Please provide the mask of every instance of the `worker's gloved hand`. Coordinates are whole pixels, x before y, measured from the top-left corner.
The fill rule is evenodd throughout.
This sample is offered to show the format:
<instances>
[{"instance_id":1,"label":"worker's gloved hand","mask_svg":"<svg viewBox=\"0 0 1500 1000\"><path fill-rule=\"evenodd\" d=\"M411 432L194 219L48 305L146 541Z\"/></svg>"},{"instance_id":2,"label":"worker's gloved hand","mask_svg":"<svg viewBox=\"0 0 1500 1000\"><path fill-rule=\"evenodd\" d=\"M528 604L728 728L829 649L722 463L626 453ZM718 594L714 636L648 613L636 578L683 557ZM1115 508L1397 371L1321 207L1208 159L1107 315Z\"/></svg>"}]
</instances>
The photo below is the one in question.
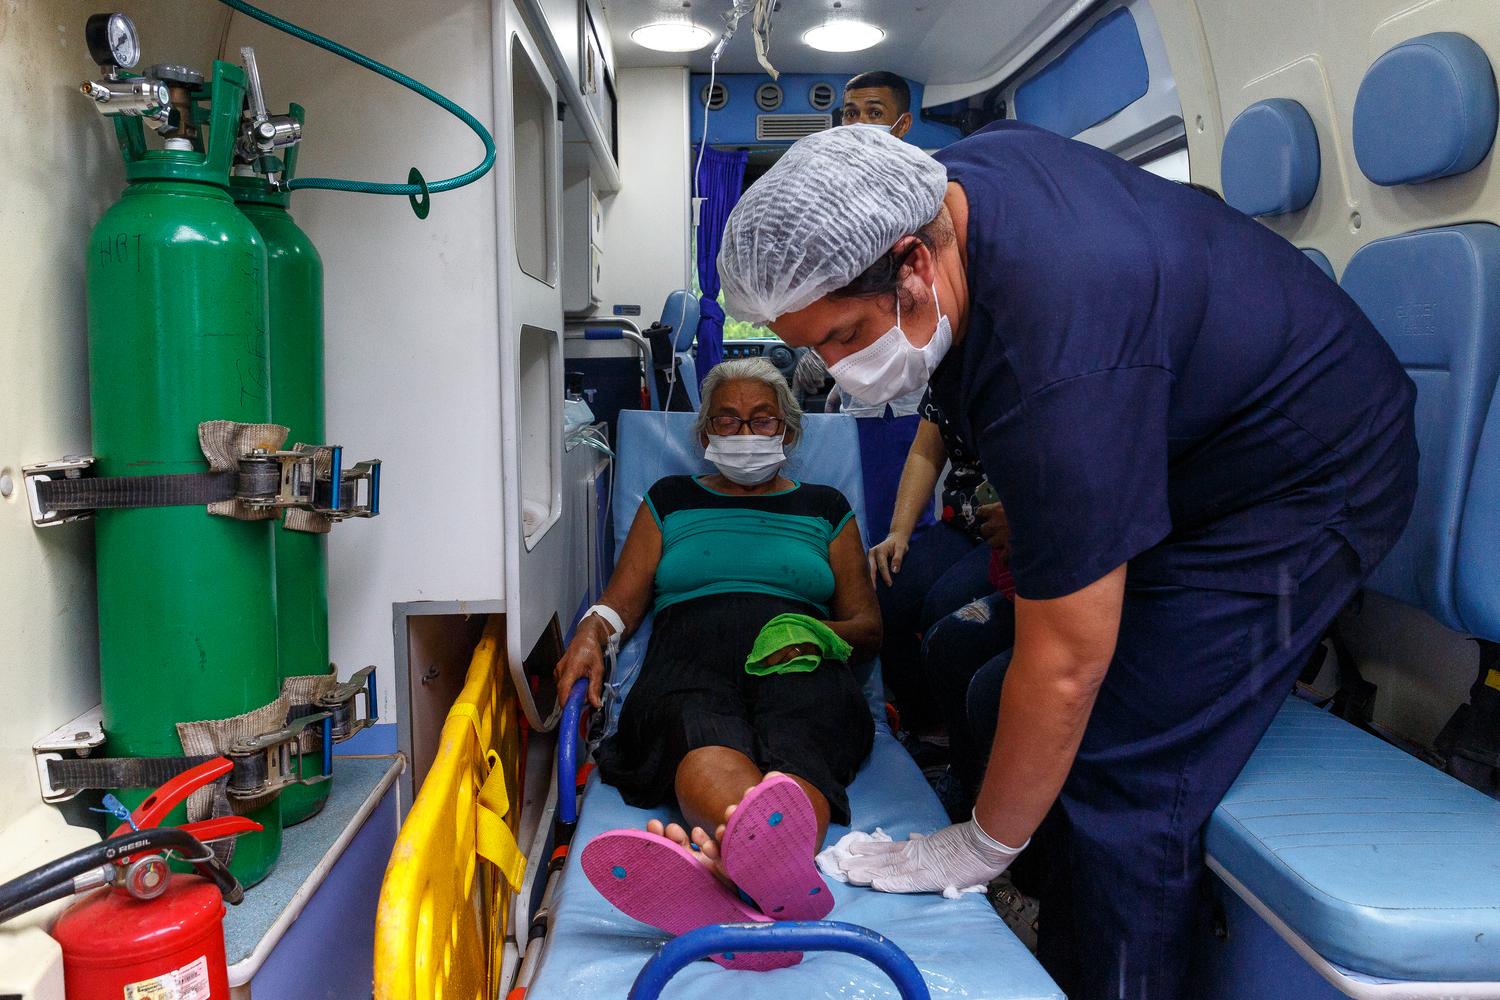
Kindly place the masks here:
<instances>
[{"instance_id":1,"label":"worker's gloved hand","mask_svg":"<svg viewBox=\"0 0 1500 1000\"><path fill-rule=\"evenodd\" d=\"M986 884L1002 873L1027 845L1011 848L991 838L972 820L941 829L928 837L914 834L908 841L874 842L854 845L850 849L852 857L841 867L851 883L889 892L939 892L950 887L957 889Z\"/></svg>"}]
</instances>

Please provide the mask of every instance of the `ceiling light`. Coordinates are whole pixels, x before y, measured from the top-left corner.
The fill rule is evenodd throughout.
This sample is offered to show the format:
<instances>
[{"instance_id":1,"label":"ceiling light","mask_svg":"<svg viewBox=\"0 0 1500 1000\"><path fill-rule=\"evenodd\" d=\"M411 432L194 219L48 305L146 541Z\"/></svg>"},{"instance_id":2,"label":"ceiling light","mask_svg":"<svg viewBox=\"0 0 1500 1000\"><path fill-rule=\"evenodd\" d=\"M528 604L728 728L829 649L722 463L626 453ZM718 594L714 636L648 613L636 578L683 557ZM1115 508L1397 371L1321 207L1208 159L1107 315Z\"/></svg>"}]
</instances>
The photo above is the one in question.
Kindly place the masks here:
<instances>
[{"instance_id":1,"label":"ceiling light","mask_svg":"<svg viewBox=\"0 0 1500 1000\"><path fill-rule=\"evenodd\" d=\"M688 52L702 48L714 39L713 33L706 28L687 21L657 22L636 28L629 35L635 43L652 50L668 52Z\"/></svg>"},{"instance_id":2,"label":"ceiling light","mask_svg":"<svg viewBox=\"0 0 1500 1000\"><path fill-rule=\"evenodd\" d=\"M840 19L828 21L805 32L802 37L804 43L818 50L832 52L851 52L864 50L881 42L885 36L884 30L874 25L861 21Z\"/></svg>"}]
</instances>

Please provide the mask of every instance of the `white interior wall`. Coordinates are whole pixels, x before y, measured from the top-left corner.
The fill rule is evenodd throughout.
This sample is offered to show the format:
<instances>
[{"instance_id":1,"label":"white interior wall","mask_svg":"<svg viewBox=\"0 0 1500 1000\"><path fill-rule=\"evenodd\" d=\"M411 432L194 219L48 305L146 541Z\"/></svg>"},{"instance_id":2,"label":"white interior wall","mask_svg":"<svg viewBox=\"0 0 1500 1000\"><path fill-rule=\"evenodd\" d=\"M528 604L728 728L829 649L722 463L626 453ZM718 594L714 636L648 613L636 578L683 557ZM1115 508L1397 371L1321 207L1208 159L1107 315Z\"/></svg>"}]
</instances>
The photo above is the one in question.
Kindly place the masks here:
<instances>
[{"instance_id":1,"label":"white interior wall","mask_svg":"<svg viewBox=\"0 0 1500 1000\"><path fill-rule=\"evenodd\" d=\"M1500 221L1500 169L1493 154L1470 174L1421 185L1381 189L1361 174L1352 150L1352 118L1357 89L1369 65L1397 42L1433 31L1460 31L1477 40L1500 66L1500 23L1492 0L1445 0L1413 4L1408 0L1257 0L1151 0L1169 52L1186 121L1193 180L1220 188L1219 154L1227 125L1247 106L1264 98L1285 97L1301 101L1318 128L1322 170L1314 201L1302 212L1267 220L1269 226L1299 246L1323 249L1340 275L1356 249L1378 238L1420 228L1477 220ZM1429 743L1457 704L1464 701L1478 665L1475 644L1445 629L1422 612L1374 594L1359 614L1347 616L1352 644L1366 678L1378 685L1377 717L1403 735Z\"/></svg>"},{"instance_id":2,"label":"white interior wall","mask_svg":"<svg viewBox=\"0 0 1500 1000\"><path fill-rule=\"evenodd\" d=\"M332 656L344 675L368 663L378 664L383 720L394 720L392 605L399 602L496 600L504 597L495 172L471 186L432 196L431 215L418 221L405 198L304 190L293 198L292 213L320 250L325 268L327 432L352 459L383 458L382 511L378 518L337 526L329 543L329 585ZM462 172L479 162L483 146L465 126L424 99L352 64L236 15L228 49L237 58L240 45L253 44L273 109L295 100L307 109L307 127L299 164L300 174L403 182L414 164L430 182ZM437 89L493 128L491 21L488 5L467 0L429 0L416 15L398 17L379 0L282 0L276 13L399 69Z\"/></svg>"},{"instance_id":3,"label":"white interior wall","mask_svg":"<svg viewBox=\"0 0 1500 1000\"><path fill-rule=\"evenodd\" d=\"M20 466L90 450L84 277L86 241L94 224L124 187L123 166L111 126L77 90L80 81L97 75L83 40L84 21L101 5L77 0L12 0L0 5L0 90L9 95L12 111L0 136L0 159L6 170L5 196L0 202L0 370L0 478L11 477L12 496L0 499L0 631L7 643L0 661L0 831L39 799L31 743L96 703L98 698L96 619L91 525L72 524L39 531L32 527L21 489ZM129 10L143 35L144 63L172 61L206 66L225 15L218 5L139 0Z\"/></svg>"},{"instance_id":4,"label":"white interior wall","mask_svg":"<svg viewBox=\"0 0 1500 1000\"><path fill-rule=\"evenodd\" d=\"M617 79L621 192L603 199L604 222L601 246L604 261L598 315L610 315L617 304L639 304L643 327L658 317L669 292L691 286L690 257L691 235L688 70L684 67L622 68Z\"/></svg>"}]
</instances>

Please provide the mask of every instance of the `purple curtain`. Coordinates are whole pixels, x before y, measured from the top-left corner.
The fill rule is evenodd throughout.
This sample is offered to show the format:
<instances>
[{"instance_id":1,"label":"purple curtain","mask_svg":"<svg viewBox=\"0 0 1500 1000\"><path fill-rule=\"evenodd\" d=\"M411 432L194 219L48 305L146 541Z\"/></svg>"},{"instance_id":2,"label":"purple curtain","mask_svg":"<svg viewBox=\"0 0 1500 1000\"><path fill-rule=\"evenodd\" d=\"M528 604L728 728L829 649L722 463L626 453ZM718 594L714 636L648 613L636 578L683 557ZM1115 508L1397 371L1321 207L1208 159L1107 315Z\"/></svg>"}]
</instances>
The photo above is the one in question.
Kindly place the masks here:
<instances>
[{"instance_id":1,"label":"purple curtain","mask_svg":"<svg viewBox=\"0 0 1500 1000\"><path fill-rule=\"evenodd\" d=\"M696 335L697 343L696 368L700 386L704 376L723 359L723 329L724 313L717 300L720 290L717 260L725 225L729 215L741 196L748 155L746 151L720 151L708 146L703 152L698 177L698 195L702 198L697 239L697 272L701 289L699 322ZM698 163L698 149L694 148L694 162Z\"/></svg>"}]
</instances>

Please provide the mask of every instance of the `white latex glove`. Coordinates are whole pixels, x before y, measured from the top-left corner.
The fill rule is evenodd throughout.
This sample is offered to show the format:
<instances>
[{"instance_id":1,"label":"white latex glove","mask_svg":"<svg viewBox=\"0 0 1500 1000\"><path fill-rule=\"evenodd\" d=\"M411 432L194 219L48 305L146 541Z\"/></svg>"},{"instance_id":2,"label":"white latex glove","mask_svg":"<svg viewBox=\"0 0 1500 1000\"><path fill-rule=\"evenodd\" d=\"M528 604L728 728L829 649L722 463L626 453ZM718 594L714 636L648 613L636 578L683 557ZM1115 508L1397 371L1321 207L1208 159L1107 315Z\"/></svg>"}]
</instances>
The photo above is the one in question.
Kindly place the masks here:
<instances>
[{"instance_id":1,"label":"white latex glove","mask_svg":"<svg viewBox=\"0 0 1500 1000\"><path fill-rule=\"evenodd\" d=\"M915 834L907 841L861 843L853 846L844 869L850 883L889 892L939 892L950 888L959 889L986 884L1002 873L1030 842L1014 849L994 840L972 820L946 827L927 837Z\"/></svg>"}]
</instances>

